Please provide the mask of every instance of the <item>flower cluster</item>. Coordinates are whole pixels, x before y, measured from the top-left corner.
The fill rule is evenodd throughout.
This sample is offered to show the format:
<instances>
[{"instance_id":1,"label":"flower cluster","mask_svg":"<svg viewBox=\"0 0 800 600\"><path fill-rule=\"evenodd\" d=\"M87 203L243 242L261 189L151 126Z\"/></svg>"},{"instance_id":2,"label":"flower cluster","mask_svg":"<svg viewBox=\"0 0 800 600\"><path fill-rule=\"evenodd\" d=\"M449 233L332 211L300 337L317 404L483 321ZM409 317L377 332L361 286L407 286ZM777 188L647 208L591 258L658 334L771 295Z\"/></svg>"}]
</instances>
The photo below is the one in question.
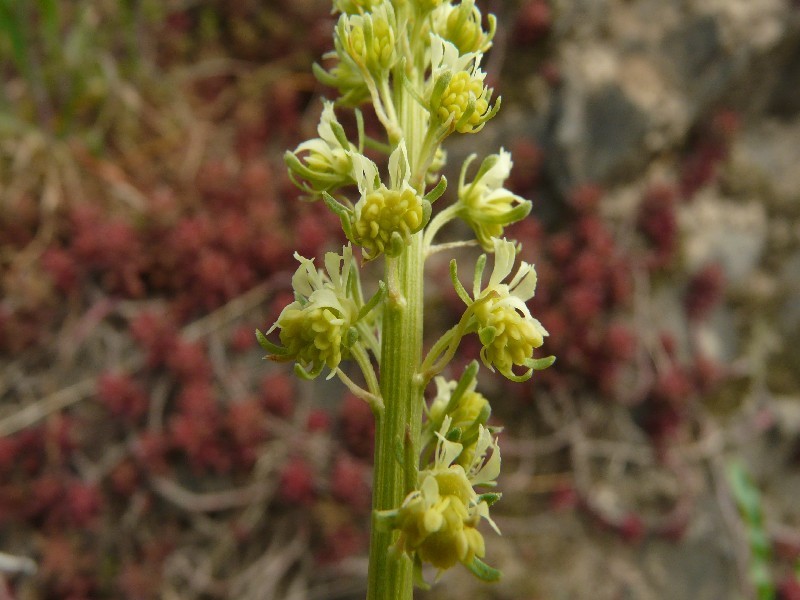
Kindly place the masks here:
<instances>
[{"instance_id":1,"label":"flower cluster","mask_svg":"<svg viewBox=\"0 0 800 600\"><path fill-rule=\"evenodd\" d=\"M416 431L420 439L406 439L403 450L404 488L385 484L399 479L387 473L397 469L397 454L387 454L385 441L376 440L376 482L377 517L384 529L397 531L395 550L412 558L419 576L424 561L442 571L461 563L483 580L492 581L500 574L483 562L486 546L477 525L489 516L489 507L500 494L475 492L475 487L494 486L500 467L500 452L488 421L491 411L488 399L476 391L477 361L455 383L440 377L464 337L477 333L484 364L514 381L525 381L555 360L532 356L548 334L524 304L534 295L537 273L525 262L507 283L516 259L517 245L503 238L505 228L529 215L531 203L506 188L513 163L505 149L485 158L470 182L465 181L475 154L464 163L455 200L432 216L433 206L446 192L447 179L439 174L448 157L440 145L450 134L478 133L499 109L479 64L494 39L496 20L490 15L487 30L474 0L335 0L334 51L326 56L333 64L314 67L319 80L339 91L338 106L353 107L358 131L358 145L351 143L329 102L325 102L316 137L284 155L293 182L313 199L321 199L338 218L350 244L342 255L327 254L327 275L316 271L311 260L303 258L293 281L295 300L285 307L267 335L279 329L280 346L258 332L259 341L274 360L294 361L299 375L314 378L326 367L388 424L377 432L397 427ZM453 267L453 284L467 307L458 324L440 337L420 363L407 359L422 353L422 332L401 322L420 310L424 298L420 278L426 257L451 245L433 243L438 231L453 219L461 219L472 229L482 248L495 254L495 268L485 288L481 282L486 256L480 258L471 297L461 285ZM353 254L358 249L364 262L384 258L385 276L373 298L364 304ZM359 105L369 101L384 131L368 135ZM421 429L424 388L434 380L438 391ZM351 358L360 367L365 387L352 380L340 363ZM372 547L383 563L389 538L376 532ZM371 572L369 585L381 587L380 599L396 593ZM383 178L375 154L384 154L388 176ZM426 468L420 471L417 449L421 448ZM394 578L388 586L409 587ZM394 383L379 383L378 373Z\"/></svg>"},{"instance_id":2,"label":"flower cluster","mask_svg":"<svg viewBox=\"0 0 800 600\"><path fill-rule=\"evenodd\" d=\"M533 350L541 347L548 333L538 320L533 317L525 302L534 296L537 280L535 268L523 261L509 283L502 283L511 274L518 250L514 243L504 239L494 239L494 267L486 287L481 288L486 255L482 256L477 266L473 286L473 295L471 299L453 274L453 281L462 299L472 313L473 327L477 332L482 345L480 356L485 365L492 370L496 369L507 378L516 381L524 381L530 378L534 370L544 369L554 363L555 357L533 359ZM514 366L527 368L523 374L516 374L513 370Z\"/></svg>"},{"instance_id":3,"label":"flower cluster","mask_svg":"<svg viewBox=\"0 0 800 600\"><path fill-rule=\"evenodd\" d=\"M493 117L499 109L499 102L490 107L493 90L484 85L485 74L479 67L482 56L482 52L469 52L462 54L454 44L432 33L431 38L431 63L432 71L429 98L429 105L433 120L447 131L456 131L460 133L475 133L481 130L487 121Z\"/></svg>"},{"instance_id":4,"label":"flower cluster","mask_svg":"<svg viewBox=\"0 0 800 600\"><path fill-rule=\"evenodd\" d=\"M397 29L393 4L385 1L372 7L370 11L357 14L344 14L338 21L336 30L337 50L344 51L365 77L384 78L397 60L395 33Z\"/></svg>"},{"instance_id":5,"label":"flower cluster","mask_svg":"<svg viewBox=\"0 0 800 600\"><path fill-rule=\"evenodd\" d=\"M498 577L499 573L482 562L485 552L484 538L477 528L483 518L500 534L499 530L489 515L489 506L501 497L497 493L478 494L473 487L494 487L500 471L500 450L489 429L478 424L477 438L468 445L447 438L460 437L462 431L453 425L452 418L446 415L436 436L433 462L426 469L419 471L419 487L407 495L399 509L378 513L378 522L385 527L390 527L399 531L396 549L412 558L419 567L423 561L433 565L441 572L459 563L463 564L481 578L490 581Z\"/></svg>"},{"instance_id":6,"label":"flower cluster","mask_svg":"<svg viewBox=\"0 0 800 600\"><path fill-rule=\"evenodd\" d=\"M462 55L475 52L485 52L489 49L496 30L496 20L493 14L488 15L489 31L484 31L482 27L482 16L480 11L475 5L474 0L465 0L456 5L445 3L438 7L432 16L433 24L433 31L445 40L454 44Z\"/></svg>"},{"instance_id":7,"label":"flower cluster","mask_svg":"<svg viewBox=\"0 0 800 600\"><path fill-rule=\"evenodd\" d=\"M389 164L391 184L388 188L380 182L376 165L365 156L357 156L355 175L361 196L352 213L352 226L345 225L345 230L352 241L362 247L365 259L372 259L384 252L389 256L397 256L408 243L411 235L419 231L427 222L430 216L431 208L430 203L421 197L409 184L409 174L410 170L405 145L402 141L390 157Z\"/></svg>"},{"instance_id":8,"label":"flower cluster","mask_svg":"<svg viewBox=\"0 0 800 600\"><path fill-rule=\"evenodd\" d=\"M477 381L473 379L469 386L460 386L454 381L450 381L438 376L435 381L437 389L437 393L429 408L429 421L438 430L437 424L442 424L447 416L451 420L451 428L457 428L463 431L470 427L485 424L491 413L491 408L487 399L475 389Z\"/></svg>"},{"instance_id":9,"label":"flower cluster","mask_svg":"<svg viewBox=\"0 0 800 600\"><path fill-rule=\"evenodd\" d=\"M297 369L304 377L313 378L319 375L326 366L333 372L358 338L359 334L355 326L362 307L357 272L353 267L352 251L350 246L345 246L341 255L330 252L325 255L326 274L316 269L312 260L295 255L300 264L292 279L296 300L284 308L274 325L267 331L267 335L279 328L282 346L277 346L268 341L264 334L257 332L259 342L270 354L270 359L282 361L296 361Z\"/></svg>"}]
</instances>

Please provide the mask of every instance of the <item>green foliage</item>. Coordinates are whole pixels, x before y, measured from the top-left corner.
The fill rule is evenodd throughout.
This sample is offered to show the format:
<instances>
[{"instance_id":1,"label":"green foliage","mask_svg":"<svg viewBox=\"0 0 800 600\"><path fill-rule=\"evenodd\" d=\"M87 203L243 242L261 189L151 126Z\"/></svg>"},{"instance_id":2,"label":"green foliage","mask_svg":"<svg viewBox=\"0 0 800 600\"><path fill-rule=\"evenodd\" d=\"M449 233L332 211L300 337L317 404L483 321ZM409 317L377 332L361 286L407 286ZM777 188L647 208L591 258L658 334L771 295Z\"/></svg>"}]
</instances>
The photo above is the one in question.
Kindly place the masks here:
<instances>
[{"instance_id":1,"label":"green foliage","mask_svg":"<svg viewBox=\"0 0 800 600\"><path fill-rule=\"evenodd\" d=\"M14 84L5 86L4 107L18 118L60 138L81 131L85 138L99 140L103 130L119 117L121 110L136 109L135 93L126 79L141 69L141 40L136 39L136 27L143 14L130 2L97 2L83 1L66 3L55 0L0 0L0 55L10 56L9 70L3 75Z\"/></svg>"},{"instance_id":2,"label":"green foliage","mask_svg":"<svg viewBox=\"0 0 800 600\"><path fill-rule=\"evenodd\" d=\"M732 462L728 467L728 480L746 529L750 550L750 568L749 575L759 600L771 600L775 599L776 589L770 571L772 556L770 541L764 526L764 519L760 495L758 490L750 478L744 466L739 462Z\"/></svg>"}]
</instances>

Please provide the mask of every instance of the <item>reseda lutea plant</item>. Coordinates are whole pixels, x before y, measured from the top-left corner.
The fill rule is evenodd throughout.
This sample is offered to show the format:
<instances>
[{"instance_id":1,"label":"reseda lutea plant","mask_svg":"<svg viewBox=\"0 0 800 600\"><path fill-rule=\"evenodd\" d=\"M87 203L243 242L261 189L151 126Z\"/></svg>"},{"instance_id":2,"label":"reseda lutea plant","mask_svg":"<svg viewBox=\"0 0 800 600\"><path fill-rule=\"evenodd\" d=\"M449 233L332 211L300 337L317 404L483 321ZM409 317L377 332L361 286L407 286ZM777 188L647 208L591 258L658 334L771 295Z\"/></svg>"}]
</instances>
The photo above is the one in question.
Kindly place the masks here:
<instances>
[{"instance_id":1,"label":"reseda lutea plant","mask_svg":"<svg viewBox=\"0 0 800 600\"><path fill-rule=\"evenodd\" d=\"M424 587L423 562L432 565L439 573L460 563L484 581L496 580L500 573L484 563L484 538L478 527L483 519L496 530L489 508L501 495L493 491L500 468L497 429L487 425L490 403L476 390L477 362L470 364L456 382L442 376L464 336L477 334L482 346L480 357L486 367L520 383L553 363L554 357L533 358L547 333L524 304L533 296L537 280L534 266L522 262L515 268L518 245L503 238L504 228L528 215L531 204L503 187L512 167L511 155L503 150L485 158L471 176L472 155L463 166L455 200L439 211L448 181L437 173L447 161L441 145L450 134L477 134L500 107L480 67L482 55L490 46L496 26L492 14L484 21L473 0L334 0L334 10L339 12L329 70L315 64L317 78L340 92L336 103L324 101L318 135L284 156L292 178L311 201L320 200L339 217L349 243L340 254L326 253L322 271L309 259L296 255L300 265L292 280L295 297L267 332L256 334L272 360L294 362L297 375L312 379L327 370L370 406L376 421L375 473L368 584L369 599L411 599L413 582ZM457 218L469 224L483 250L494 255L493 271L484 284L486 253L477 260L471 293L460 283L455 259L451 261L451 281L465 306L460 320L440 337L423 358L423 285L425 260L433 254L476 242L435 243L441 228ZM361 262L381 260L385 276L371 295L363 291L354 246L360 248ZM367 137L359 106L370 103L385 132L384 140ZM350 137L335 115L334 106L354 110L357 133ZM362 382L355 381L341 366L348 359L360 368ZM387 155L387 178L365 150L372 156ZM424 392L432 381L437 389L430 407L425 404Z\"/></svg>"}]
</instances>

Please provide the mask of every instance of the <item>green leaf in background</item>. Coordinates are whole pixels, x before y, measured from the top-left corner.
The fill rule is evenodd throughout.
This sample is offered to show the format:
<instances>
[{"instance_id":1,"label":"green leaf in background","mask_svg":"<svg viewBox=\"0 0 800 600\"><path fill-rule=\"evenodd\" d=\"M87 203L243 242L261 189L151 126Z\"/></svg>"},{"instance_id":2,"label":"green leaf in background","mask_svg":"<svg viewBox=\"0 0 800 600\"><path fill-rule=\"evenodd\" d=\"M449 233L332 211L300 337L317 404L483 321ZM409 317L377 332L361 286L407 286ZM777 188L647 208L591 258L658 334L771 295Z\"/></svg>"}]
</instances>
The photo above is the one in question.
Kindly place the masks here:
<instances>
[{"instance_id":1,"label":"green leaf in background","mask_svg":"<svg viewBox=\"0 0 800 600\"><path fill-rule=\"evenodd\" d=\"M747 531L747 537L750 548L750 561L749 576L759 600L773 600L776 596L776 591L770 569L771 559L771 546L764 525L763 513L759 491L750 478L744 466L738 461L729 463L727 475L730 487Z\"/></svg>"},{"instance_id":2,"label":"green leaf in background","mask_svg":"<svg viewBox=\"0 0 800 600\"><path fill-rule=\"evenodd\" d=\"M23 1L17 0L0 0L0 36L7 39L10 44L14 62L20 73L27 75L29 68L25 37Z\"/></svg>"}]
</instances>

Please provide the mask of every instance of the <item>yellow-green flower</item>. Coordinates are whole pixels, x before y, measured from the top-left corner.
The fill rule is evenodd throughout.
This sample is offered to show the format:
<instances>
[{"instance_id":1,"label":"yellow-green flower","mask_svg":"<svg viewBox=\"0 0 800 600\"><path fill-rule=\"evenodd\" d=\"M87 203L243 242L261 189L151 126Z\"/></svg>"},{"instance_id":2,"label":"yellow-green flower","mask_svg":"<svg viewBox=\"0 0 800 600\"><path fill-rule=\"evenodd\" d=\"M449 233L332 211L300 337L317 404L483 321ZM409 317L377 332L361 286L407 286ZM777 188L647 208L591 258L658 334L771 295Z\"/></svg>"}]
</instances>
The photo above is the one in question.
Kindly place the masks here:
<instances>
[{"instance_id":1,"label":"yellow-green flower","mask_svg":"<svg viewBox=\"0 0 800 600\"><path fill-rule=\"evenodd\" d=\"M362 71L366 71L376 78L384 77L397 61L397 56L395 34L396 22L393 5L387 0L374 6L371 11L358 14L341 14L336 27L336 47L339 54L346 54Z\"/></svg>"},{"instance_id":2,"label":"yellow-green flower","mask_svg":"<svg viewBox=\"0 0 800 600\"><path fill-rule=\"evenodd\" d=\"M295 361L302 374L308 377L316 377L326 366L333 371L347 354L354 325L358 316L359 304L351 292L352 251L350 246L345 246L341 255L330 252L325 255L326 274L317 270L312 261L295 254L295 258L301 263L292 279L296 300L284 308L274 325L267 332L267 336L276 329L280 329L279 336L282 346L273 346L260 335L261 344L274 351L270 358L281 361Z\"/></svg>"},{"instance_id":3,"label":"yellow-green flower","mask_svg":"<svg viewBox=\"0 0 800 600\"><path fill-rule=\"evenodd\" d=\"M474 52L485 52L491 47L496 28L496 20L493 14L488 15L489 31L485 33L482 27L482 16L480 11L475 5L474 0L464 0L456 5L444 3L435 10L432 16L433 31L444 39L454 44L462 55Z\"/></svg>"},{"instance_id":4,"label":"yellow-green flower","mask_svg":"<svg viewBox=\"0 0 800 600\"><path fill-rule=\"evenodd\" d=\"M336 63L328 72L318 64L313 64L313 71L318 80L325 85L336 88L342 96L337 101L339 105L354 107L364 103L370 98L370 92L365 80L363 72L348 54L342 49L338 37L334 40L338 50L325 54L326 59L336 59Z\"/></svg>"},{"instance_id":5,"label":"yellow-green flower","mask_svg":"<svg viewBox=\"0 0 800 600\"><path fill-rule=\"evenodd\" d=\"M499 153L488 156L482 163L473 181L468 185L464 182L467 169L476 156L472 155L465 161L461 172L458 189L458 214L473 230L484 250L491 252L494 248L494 239L499 238L503 235L504 227L522 219L530 213L531 202L502 187L510 174L512 163L510 153L502 149Z\"/></svg>"},{"instance_id":6,"label":"yellow-green flower","mask_svg":"<svg viewBox=\"0 0 800 600\"><path fill-rule=\"evenodd\" d=\"M451 427L465 430L474 425L481 419L484 424L490 413L490 406L488 400L481 394L475 390L477 382L475 378L457 400L452 408L450 406L452 395L458 384L454 381L449 381L440 376L435 379L437 391L429 409L429 420L434 423L442 423L447 415L451 420Z\"/></svg>"},{"instance_id":7,"label":"yellow-green flower","mask_svg":"<svg viewBox=\"0 0 800 600\"><path fill-rule=\"evenodd\" d=\"M430 203L423 199L409 184L410 170L404 140L389 157L390 188L380 182L377 166L371 160L360 154L354 155L354 176L358 184L361 195L359 202L354 206L351 239L355 243L363 247L365 259L370 260L383 253L392 256L398 255L402 248L409 243L411 235L422 229L430 215Z\"/></svg>"},{"instance_id":8,"label":"yellow-green flower","mask_svg":"<svg viewBox=\"0 0 800 600\"><path fill-rule=\"evenodd\" d=\"M284 159L289 169L289 173L296 185L302 189L314 195L324 191L330 191L354 182L352 175L352 152L356 152L357 148L349 142L341 125L335 115L332 102L325 101L318 128L319 137L302 143L292 152L286 152Z\"/></svg>"},{"instance_id":9,"label":"yellow-green flower","mask_svg":"<svg viewBox=\"0 0 800 600\"><path fill-rule=\"evenodd\" d=\"M527 380L535 369L544 368L553 362L554 358L532 359L533 350L540 347L548 333L538 320L533 318L525 302L534 296L537 281L535 267L522 261L510 283L502 283L512 271L516 256L516 245L504 239L494 239L494 268L487 286L481 290L482 268L477 270L474 282L473 295L475 300L474 311L478 334L482 344L481 359L488 368L498 370L506 377L515 381ZM513 369L516 365L528 369L521 375L514 374Z\"/></svg>"},{"instance_id":10,"label":"yellow-green flower","mask_svg":"<svg viewBox=\"0 0 800 600\"><path fill-rule=\"evenodd\" d=\"M482 453L466 468L456 462L463 450L462 444L447 440L442 433L451 430L451 419L445 418L441 431L436 434L438 438L434 463L419 473L419 488L408 495L399 509L395 511L389 511L393 525L400 533L397 544L398 550L429 563L443 571L459 563L469 566L485 555L485 546L482 534L477 529L481 519L486 519L495 530L499 531L489 515L489 506L486 500L475 492L473 485L494 485L494 480L499 473L500 455L496 442L486 430L481 429ZM492 455L487 460L486 455L490 450Z\"/></svg>"},{"instance_id":11,"label":"yellow-green flower","mask_svg":"<svg viewBox=\"0 0 800 600\"><path fill-rule=\"evenodd\" d=\"M432 87L430 91L429 102L432 118L450 132L475 133L481 130L487 121L493 117L499 109L499 102L490 107L493 90L484 85L485 74L479 68L482 52L471 52L461 55L458 48L452 43L435 34L431 34Z\"/></svg>"}]
</instances>

